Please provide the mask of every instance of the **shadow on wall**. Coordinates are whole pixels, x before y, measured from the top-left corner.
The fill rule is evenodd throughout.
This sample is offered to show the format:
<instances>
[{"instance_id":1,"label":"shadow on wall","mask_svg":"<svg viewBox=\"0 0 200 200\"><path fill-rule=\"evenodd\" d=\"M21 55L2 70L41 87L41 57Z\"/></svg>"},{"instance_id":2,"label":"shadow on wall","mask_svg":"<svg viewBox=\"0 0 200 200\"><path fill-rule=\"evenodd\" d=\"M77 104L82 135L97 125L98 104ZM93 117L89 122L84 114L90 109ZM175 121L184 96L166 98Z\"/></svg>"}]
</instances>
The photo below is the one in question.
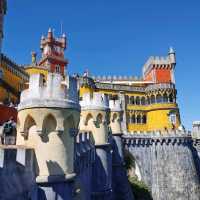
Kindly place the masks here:
<instances>
[{"instance_id":1,"label":"shadow on wall","mask_svg":"<svg viewBox=\"0 0 200 200\"><path fill-rule=\"evenodd\" d=\"M125 170L123 159L122 144L121 137L117 136L119 137L112 138L111 142L112 146L113 153L112 154L112 180L113 198L115 200L131 200L135 199L132 192L131 187L128 180L127 173L126 168Z\"/></svg>"},{"instance_id":2,"label":"shadow on wall","mask_svg":"<svg viewBox=\"0 0 200 200\"><path fill-rule=\"evenodd\" d=\"M36 185L35 184L35 177L31 170L26 165L26 167L16 161L16 153L17 153L16 149L9 149L5 151L4 160L4 166L2 169L0 166L0 199L3 200L14 200L12 199L19 200L25 200L29 199L30 194L34 189Z\"/></svg>"},{"instance_id":3,"label":"shadow on wall","mask_svg":"<svg viewBox=\"0 0 200 200\"><path fill-rule=\"evenodd\" d=\"M127 170L129 182L131 186L132 191L135 198L135 200L153 200L151 193L148 188L146 184L142 181L140 179L141 174L140 173L138 174L137 166L138 166L136 162L134 157L127 151L125 151L125 158L124 156L126 170Z\"/></svg>"}]
</instances>

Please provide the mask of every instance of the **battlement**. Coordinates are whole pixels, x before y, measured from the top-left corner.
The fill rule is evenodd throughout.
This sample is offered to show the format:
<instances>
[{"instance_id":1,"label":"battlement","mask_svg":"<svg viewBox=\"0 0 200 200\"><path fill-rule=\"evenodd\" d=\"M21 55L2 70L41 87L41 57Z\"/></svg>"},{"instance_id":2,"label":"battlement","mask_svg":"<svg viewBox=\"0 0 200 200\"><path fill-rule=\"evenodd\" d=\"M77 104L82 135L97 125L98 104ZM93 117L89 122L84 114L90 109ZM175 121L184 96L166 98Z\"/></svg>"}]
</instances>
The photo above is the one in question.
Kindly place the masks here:
<instances>
[{"instance_id":1,"label":"battlement","mask_svg":"<svg viewBox=\"0 0 200 200\"><path fill-rule=\"evenodd\" d=\"M170 143L174 145L175 144L192 143L192 139L191 134L190 132L178 131L175 131L171 132L143 132L131 134L132 133L127 133L123 135L123 139L125 144L128 145L153 145L155 142L156 146L159 142L162 146L162 144L170 144Z\"/></svg>"},{"instance_id":2,"label":"battlement","mask_svg":"<svg viewBox=\"0 0 200 200\"><path fill-rule=\"evenodd\" d=\"M47 79L46 83L45 83L43 75L39 74L34 74L30 76L29 84L29 88L25 90L21 93L20 103L17 110L21 110L26 108L37 107L49 107L70 108L75 108L79 109L78 99L77 88L77 83L75 78L67 76L65 80L63 78L60 74L49 73L47 77Z\"/></svg>"},{"instance_id":3,"label":"battlement","mask_svg":"<svg viewBox=\"0 0 200 200\"><path fill-rule=\"evenodd\" d=\"M194 121L193 124L192 133L192 137L195 139L200 139L200 121Z\"/></svg>"},{"instance_id":4,"label":"battlement","mask_svg":"<svg viewBox=\"0 0 200 200\"><path fill-rule=\"evenodd\" d=\"M121 112L122 110L122 105L120 100L109 100L109 107L112 112Z\"/></svg>"},{"instance_id":5,"label":"battlement","mask_svg":"<svg viewBox=\"0 0 200 200\"><path fill-rule=\"evenodd\" d=\"M108 82L117 81L141 81L142 79L136 76L118 76L114 75L112 76L93 76L92 78L97 81L110 81Z\"/></svg>"},{"instance_id":6,"label":"battlement","mask_svg":"<svg viewBox=\"0 0 200 200\"><path fill-rule=\"evenodd\" d=\"M144 65L143 68L143 77L146 73L147 75L149 71L154 68L159 69L171 69L175 67L176 63L175 53L171 47L170 50L168 54L169 55L164 57L162 56L151 56Z\"/></svg>"},{"instance_id":7,"label":"battlement","mask_svg":"<svg viewBox=\"0 0 200 200\"><path fill-rule=\"evenodd\" d=\"M109 102L108 97L107 95L95 92L94 92L92 96L90 93L87 93L83 94L82 101L80 101L81 109L84 110L105 110L109 109Z\"/></svg>"}]
</instances>

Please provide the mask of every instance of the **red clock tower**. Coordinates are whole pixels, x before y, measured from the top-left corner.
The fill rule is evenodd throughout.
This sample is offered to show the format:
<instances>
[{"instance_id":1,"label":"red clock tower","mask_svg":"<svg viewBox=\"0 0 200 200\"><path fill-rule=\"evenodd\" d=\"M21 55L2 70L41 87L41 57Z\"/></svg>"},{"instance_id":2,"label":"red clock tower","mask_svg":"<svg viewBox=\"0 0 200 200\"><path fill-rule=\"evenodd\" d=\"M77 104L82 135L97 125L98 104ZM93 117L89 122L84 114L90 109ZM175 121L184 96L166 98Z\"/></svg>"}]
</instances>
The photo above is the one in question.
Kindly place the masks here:
<instances>
[{"instance_id":1,"label":"red clock tower","mask_svg":"<svg viewBox=\"0 0 200 200\"><path fill-rule=\"evenodd\" d=\"M64 33L61 38L54 38L54 37L53 33L51 29L49 29L47 37L42 36L41 41L41 46L40 46L42 53L42 57L38 65L44 68L48 69L49 72L55 73L59 73L63 75L65 74L65 67L67 66L68 62L64 57L64 52L66 48L66 37Z\"/></svg>"}]
</instances>

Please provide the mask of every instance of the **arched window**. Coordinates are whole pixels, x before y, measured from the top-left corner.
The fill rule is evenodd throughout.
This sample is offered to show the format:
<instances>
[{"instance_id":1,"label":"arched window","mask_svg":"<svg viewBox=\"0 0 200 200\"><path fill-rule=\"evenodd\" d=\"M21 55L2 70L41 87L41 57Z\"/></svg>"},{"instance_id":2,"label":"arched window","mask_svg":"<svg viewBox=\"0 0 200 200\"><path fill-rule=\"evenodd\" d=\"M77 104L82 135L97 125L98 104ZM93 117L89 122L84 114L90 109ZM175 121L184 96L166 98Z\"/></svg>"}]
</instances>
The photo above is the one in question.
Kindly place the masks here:
<instances>
[{"instance_id":1,"label":"arched window","mask_svg":"<svg viewBox=\"0 0 200 200\"><path fill-rule=\"evenodd\" d=\"M152 105L153 104L155 103L155 96L153 95L152 94L150 100Z\"/></svg>"},{"instance_id":2,"label":"arched window","mask_svg":"<svg viewBox=\"0 0 200 200\"><path fill-rule=\"evenodd\" d=\"M93 118L93 116L89 113L86 118L85 124L87 127L89 120L90 122Z\"/></svg>"},{"instance_id":3,"label":"arched window","mask_svg":"<svg viewBox=\"0 0 200 200\"><path fill-rule=\"evenodd\" d=\"M174 102L173 94L170 94L169 97L169 102L172 103Z\"/></svg>"},{"instance_id":4,"label":"arched window","mask_svg":"<svg viewBox=\"0 0 200 200\"><path fill-rule=\"evenodd\" d=\"M146 104L149 105L150 103L150 97L148 96L146 100Z\"/></svg>"},{"instance_id":5,"label":"arched window","mask_svg":"<svg viewBox=\"0 0 200 200\"><path fill-rule=\"evenodd\" d=\"M135 115L132 115L131 119L131 123L134 124L136 123L136 120Z\"/></svg>"},{"instance_id":6,"label":"arched window","mask_svg":"<svg viewBox=\"0 0 200 200\"><path fill-rule=\"evenodd\" d=\"M142 97L141 100L141 105L145 105L146 100L145 97Z\"/></svg>"},{"instance_id":7,"label":"arched window","mask_svg":"<svg viewBox=\"0 0 200 200\"><path fill-rule=\"evenodd\" d=\"M118 117L116 113L114 113L112 118L112 122L115 122L116 121Z\"/></svg>"},{"instance_id":8,"label":"arched window","mask_svg":"<svg viewBox=\"0 0 200 200\"><path fill-rule=\"evenodd\" d=\"M125 100L128 105L130 103L129 98L129 96L127 95L125 95Z\"/></svg>"},{"instance_id":9,"label":"arched window","mask_svg":"<svg viewBox=\"0 0 200 200\"><path fill-rule=\"evenodd\" d=\"M52 114L50 114L46 116L43 122L43 127L44 133L48 134L56 130L57 124L57 122L55 118Z\"/></svg>"},{"instance_id":10,"label":"arched window","mask_svg":"<svg viewBox=\"0 0 200 200\"><path fill-rule=\"evenodd\" d=\"M147 123L147 120L146 115L143 115L142 119L142 123L145 124Z\"/></svg>"},{"instance_id":11,"label":"arched window","mask_svg":"<svg viewBox=\"0 0 200 200\"><path fill-rule=\"evenodd\" d=\"M103 117L102 114L99 113L97 116L96 120L99 126L103 121Z\"/></svg>"},{"instance_id":12,"label":"arched window","mask_svg":"<svg viewBox=\"0 0 200 200\"><path fill-rule=\"evenodd\" d=\"M56 65L55 70L56 73L60 73L61 69L60 71L60 65Z\"/></svg>"},{"instance_id":13,"label":"arched window","mask_svg":"<svg viewBox=\"0 0 200 200\"><path fill-rule=\"evenodd\" d=\"M136 105L140 105L140 97L137 96L136 99Z\"/></svg>"},{"instance_id":14,"label":"arched window","mask_svg":"<svg viewBox=\"0 0 200 200\"><path fill-rule=\"evenodd\" d=\"M29 132L30 128L36 125L36 123L34 119L33 119L29 114L26 118L24 126L24 131L27 135Z\"/></svg>"},{"instance_id":15,"label":"arched window","mask_svg":"<svg viewBox=\"0 0 200 200\"><path fill-rule=\"evenodd\" d=\"M156 102L158 103L162 103L163 102L163 98L162 98L161 94L157 94L156 97Z\"/></svg>"},{"instance_id":16,"label":"arched window","mask_svg":"<svg viewBox=\"0 0 200 200\"><path fill-rule=\"evenodd\" d=\"M163 102L166 103L168 102L168 96L165 92L163 96Z\"/></svg>"},{"instance_id":17,"label":"arched window","mask_svg":"<svg viewBox=\"0 0 200 200\"><path fill-rule=\"evenodd\" d=\"M136 119L137 123L136 121L137 124L141 124L141 115L137 115L137 121Z\"/></svg>"},{"instance_id":18,"label":"arched window","mask_svg":"<svg viewBox=\"0 0 200 200\"><path fill-rule=\"evenodd\" d=\"M175 125L176 123L177 117L176 116L176 112L175 111L171 111L169 114L169 121L173 124Z\"/></svg>"},{"instance_id":19,"label":"arched window","mask_svg":"<svg viewBox=\"0 0 200 200\"><path fill-rule=\"evenodd\" d=\"M131 96L130 99L130 104L135 104L135 101L134 96Z\"/></svg>"},{"instance_id":20,"label":"arched window","mask_svg":"<svg viewBox=\"0 0 200 200\"><path fill-rule=\"evenodd\" d=\"M129 114L128 112L126 117L127 119L127 124L131 123L131 119Z\"/></svg>"}]
</instances>

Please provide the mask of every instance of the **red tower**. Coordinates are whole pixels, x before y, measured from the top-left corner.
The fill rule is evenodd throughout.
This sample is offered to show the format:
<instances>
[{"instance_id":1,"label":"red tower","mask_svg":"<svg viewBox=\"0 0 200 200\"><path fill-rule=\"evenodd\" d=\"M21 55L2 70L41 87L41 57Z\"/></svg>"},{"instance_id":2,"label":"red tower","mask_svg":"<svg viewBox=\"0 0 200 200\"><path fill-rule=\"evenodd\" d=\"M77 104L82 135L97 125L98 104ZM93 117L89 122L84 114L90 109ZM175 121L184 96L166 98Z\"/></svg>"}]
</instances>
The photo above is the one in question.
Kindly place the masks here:
<instances>
[{"instance_id":1,"label":"red tower","mask_svg":"<svg viewBox=\"0 0 200 200\"><path fill-rule=\"evenodd\" d=\"M41 41L41 46L40 46L42 53L42 57L39 63L39 67L40 66L47 68L50 72L57 73L64 75L65 71L65 67L67 66L68 62L65 58L64 56L64 52L66 48L66 37L64 33L61 38L54 38L54 37L53 33L51 29L49 29L47 37L42 36Z\"/></svg>"},{"instance_id":2,"label":"red tower","mask_svg":"<svg viewBox=\"0 0 200 200\"><path fill-rule=\"evenodd\" d=\"M176 56L174 51L171 47L170 49L167 57L150 57L149 59L146 63L143 68L143 77L145 81L149 81L155 83L175 83L174 72L174 71L176 64Z\"/></svg>"}]
</instances>

